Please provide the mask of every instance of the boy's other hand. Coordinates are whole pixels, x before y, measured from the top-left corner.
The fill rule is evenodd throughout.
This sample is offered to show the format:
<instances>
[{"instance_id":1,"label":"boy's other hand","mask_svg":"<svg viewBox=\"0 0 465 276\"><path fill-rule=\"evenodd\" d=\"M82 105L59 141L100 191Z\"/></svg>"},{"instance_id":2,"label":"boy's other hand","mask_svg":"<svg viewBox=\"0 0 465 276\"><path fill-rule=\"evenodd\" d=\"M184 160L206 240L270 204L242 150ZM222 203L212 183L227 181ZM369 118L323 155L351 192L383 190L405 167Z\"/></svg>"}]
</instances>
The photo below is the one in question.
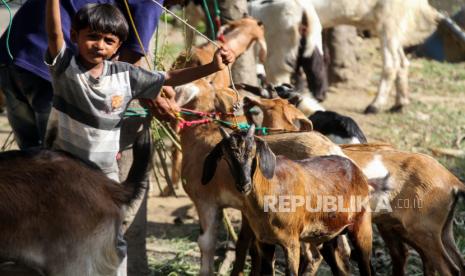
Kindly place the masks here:
<instances>
[{"instance_id":1,"label":"boy's other hand","mask_svg":"<svg viewBox=\"0 0 465 276\"><path fill-rule=\"evenodd\" d=\"M176 114L180 111L180 107L176 104L175 97L176 93L171 86L163 86L161 91L157 98L153 101L155 108L153 111L155 117L160 120L166 120L168 121L176 119Z\"/></svg>"},{"instance_id":2,"label":"boy's other hand","mask_svg":"<svg viewBox=\"0 0 465 276\"><path fill-rule=\"evenodd\" d=\"M235 55L232 50L231 50L225 45L222 46L216 51L214 57L213 62L217 69L220 70L224 69L226 66L234 62L235 60Z\"/></svg>"}]
</instances>

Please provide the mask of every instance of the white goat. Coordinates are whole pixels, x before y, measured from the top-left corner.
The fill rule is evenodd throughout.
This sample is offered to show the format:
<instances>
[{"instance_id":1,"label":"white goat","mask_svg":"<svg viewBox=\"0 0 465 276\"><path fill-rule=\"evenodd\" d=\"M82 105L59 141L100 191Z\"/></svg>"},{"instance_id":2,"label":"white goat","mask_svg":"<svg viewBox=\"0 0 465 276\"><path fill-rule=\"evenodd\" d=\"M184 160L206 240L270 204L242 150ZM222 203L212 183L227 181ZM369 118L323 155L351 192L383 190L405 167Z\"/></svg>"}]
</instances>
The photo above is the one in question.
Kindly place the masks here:
<instances>
[{"instance_id":1,"label":"white goat","mask_svg":"<svg viewBox=\"0 0 465 276\"><path fill-rule=\"evenodd\" d=\"M266 39L270 47L268 58L265 66L271 82L288 82L293 66L294 55L299 44L297 28L303 13L308 16L309 24L307 39L308 46L304 52L304 56L309 56L315 47L321 45L321 29L343 24L349 24L365 29L370 29L379 35L381 42L381 49L383 57L383 69L377 95L371 104L366 108L365 113L377 113L382 106L386 104L389 93L394 83L396 84L396 100L392 110L399 111L409 102L408 95L408 70L409 62L406 57L402 47L411 42L415 31L424 27L423 22L435 22L445 17L430 6L427 0L334 0L280 1L261 1L255 0L249 5L251 15L261 20L264 24L267 31Z\"/></svg>"},{"instance_id":2,"label":"white goat","mask_svg":"<svg viewBox=\"0 0 465 276\"><path fill-rule=\"evenodd\" d=\"M268 82L275 85L291 82L291 75L294 71L298 56L299 43L304 20L308 20L306 25L308 26L306 47L302 56L310 58L316 48L322 57L323 53L322 40L321 34L322 27L318 20L318 16L311 2L303 0L293 0L263 1L257 0L249 2L248 7L250 16L255 17L263 23L265 27L265 38L269 46L267 59L264 64Z\"/></svg>"}]
</instances>

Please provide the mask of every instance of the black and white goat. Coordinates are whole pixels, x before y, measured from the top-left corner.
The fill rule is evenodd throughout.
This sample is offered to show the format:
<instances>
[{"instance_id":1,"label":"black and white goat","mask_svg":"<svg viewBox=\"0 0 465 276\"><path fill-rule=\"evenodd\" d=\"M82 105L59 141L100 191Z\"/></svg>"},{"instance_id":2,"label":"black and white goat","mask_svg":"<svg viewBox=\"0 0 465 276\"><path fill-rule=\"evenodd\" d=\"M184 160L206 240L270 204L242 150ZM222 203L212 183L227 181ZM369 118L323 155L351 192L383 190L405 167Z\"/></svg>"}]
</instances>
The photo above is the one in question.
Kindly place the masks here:
<instances>
[{"instance_id":1,"label":"black and white goat","mask_svg":"<svg viewBox=\"0 0 465 276\"><path fill-rule=\"evenodd\" d=\"M0 153L0 245L0 260L7 260L33 268L43 275L56 276L80 276L115 275L120 259L116 246L118 232L121 226L124 207L129 205L140 195L144 188L141 184L150 160L150 134L146 132L137 139L133 146L134 160L126 180L120 184L108 178L99 170L64 152L45 150L12 151Z\"/></svg>"},{"instance_id":2,"label":"black and white goat","mask_svg":"<svg viewBox=\"0 0 465 276\"><path fill-rule=\"evenodd\" d=\"M363 144L367 143L367 139L361 129L355 121L351 117L345 116L335 112L331 111L318 111L308 117L312 122L314 130L318 131L326 136L336 144Z\"/></svg>"}]
</instances>

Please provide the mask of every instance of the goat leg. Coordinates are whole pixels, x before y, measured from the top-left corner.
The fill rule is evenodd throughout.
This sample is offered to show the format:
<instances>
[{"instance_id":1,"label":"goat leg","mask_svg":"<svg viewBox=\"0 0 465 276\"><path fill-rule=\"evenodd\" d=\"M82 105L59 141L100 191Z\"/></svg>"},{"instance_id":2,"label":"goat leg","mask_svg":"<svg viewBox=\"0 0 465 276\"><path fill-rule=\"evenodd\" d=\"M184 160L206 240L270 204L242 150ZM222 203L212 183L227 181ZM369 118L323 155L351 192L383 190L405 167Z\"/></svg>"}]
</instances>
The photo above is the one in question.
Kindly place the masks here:
<instances>
[{"instance_id":1,"label":"goat leg","mask_svg":"<svg viewBox=\"0 0 465 276\"><path fill-rule=\"evenodd\" d=\"M381 236L389 250L390 255L392 263L392 275L401 276L405 275L405 269L407 261L408 254L408 250L407 248L397 234L394 229L388 227L388 226L381 224L377 224L377 227Z\"/></svg>"},{"instance_id":2,"label":"goat leg","mask_svg":"<svg viewBox=\"0 0 465 276\"><path fill-rule=\"evenodd\" d=\"M236 257L231 274L231 276L243 275L243 271L245 264L248 249L250 248L251 252L252 260L252 267L254 267L254 257L251 250L255 250L255 246L251 246L255 239L251 228L245 216L243 214L242 219L242 223L241 228L238 239L236 243L236 250L235 248ZM258 252L254 252L256 256Z\"/></svg>"}]
</instances>

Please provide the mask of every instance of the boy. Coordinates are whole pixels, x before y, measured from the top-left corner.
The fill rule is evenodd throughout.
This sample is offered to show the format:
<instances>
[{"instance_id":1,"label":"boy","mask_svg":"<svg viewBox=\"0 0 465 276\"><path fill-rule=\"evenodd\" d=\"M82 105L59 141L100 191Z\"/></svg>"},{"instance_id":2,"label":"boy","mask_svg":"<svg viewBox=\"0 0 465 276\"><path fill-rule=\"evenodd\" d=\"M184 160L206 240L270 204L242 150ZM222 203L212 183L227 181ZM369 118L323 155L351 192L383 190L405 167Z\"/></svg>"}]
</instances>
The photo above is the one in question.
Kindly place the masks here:
<instances>
[{"instance_id":1,"label":"boy","mask_svg":"<svg viewBox=\"0 0 465 276\"><path fill-rule=\"evenodd\" d=\"M114 6L107 4L95 4L86 6L78 11L71 25L71 41L77 44L78 54L75 58L66 47L63 37L59 0L46 0L46 28L48 36L48 49L45 60L50 66L54 93L53 104L48 123L45 143L47 147L64 150L95 164L109 177L118 181L118 171L116 156L119 150L120 126L122 115L129 101L133 98L155 98L163 85L174 86L184 84L218 71L228 64L234 61L234 56L230 50L224 48L217 51L211 63L200 67L177 70L165 74L147 71L126 63L107 61L115 54L128 33L128 25L122 13ZM118 237L118 247L125 256L122 237ZM124 260L118 271L118 275L126 275Z\"/></svg>"},{"instance_id":2,"label":"boy","mask_svg":"<svg viewBox=\"0 0 465 276\"><path fill-rule=\"evenodd\" d=\"M8 121L14 133L14 138L20 149L42 146L44 139L47 123L52 104L53 91L51 81L50 70L44 62L44 57L47 47L47 36L45 28L45 10L46 0L23 1L24 2L14 16L10 32L4 32L0 39L0 88L6 95L6 105ZM149 44L158 22L162 9L150 1L127 0L132 16L137 19L135 24L145 50L149 50ZM69 42L68 46L76 53L78 52L70 38L71 21L75 14L84 6L91 3L111 3L118 4L126 17L124 0L60 0L61 10L61 22L65 41ZM139 44L134 32L130 30L128 38L119 49L118 60L136 64L141 60L144 53ZM160 96L154 101L156 108L152 111L161 111L154 115L160 119L164 118L158 113L170 115L166 100ZM180 0L156 0L166 6L174 4ZM12 60L8 54L7 47L7 37L9 37L9 47L14 59ZM122 130L123 137L126 130Z\"/></svg>"},{"instance_id":3,"label":"boy","mask_svg":"<svg viewBox=\"0 0 465 276\"><path fill-rule=\"evenodd\" d=\"M79 10L72 22L71 37L72 41L77 44L78 56L74 57L65 45L61 24L59 0L47 0L46 9L46 28L48 35L48 52L45 60L50 66L54 91L53 107L49 119L45 141L46 146L67 151L85 160L93 162L112 179L118 180L118 169L116 163L116 155L119 149L119 127L122 115L128 102L133 98L155 98L163 85L174 86L184 84L216 72L224 68L228 64L234 61L234 54L227 48L219 49L215 54L213 61L207 65L168 72L164 75L158 72L150 72L123 62L112 62L107 60L115 55L120 45L127 38L128 26L122 13L115 7L109 4L98 4L88 5Z\"/></svg>"}]
</instances>

